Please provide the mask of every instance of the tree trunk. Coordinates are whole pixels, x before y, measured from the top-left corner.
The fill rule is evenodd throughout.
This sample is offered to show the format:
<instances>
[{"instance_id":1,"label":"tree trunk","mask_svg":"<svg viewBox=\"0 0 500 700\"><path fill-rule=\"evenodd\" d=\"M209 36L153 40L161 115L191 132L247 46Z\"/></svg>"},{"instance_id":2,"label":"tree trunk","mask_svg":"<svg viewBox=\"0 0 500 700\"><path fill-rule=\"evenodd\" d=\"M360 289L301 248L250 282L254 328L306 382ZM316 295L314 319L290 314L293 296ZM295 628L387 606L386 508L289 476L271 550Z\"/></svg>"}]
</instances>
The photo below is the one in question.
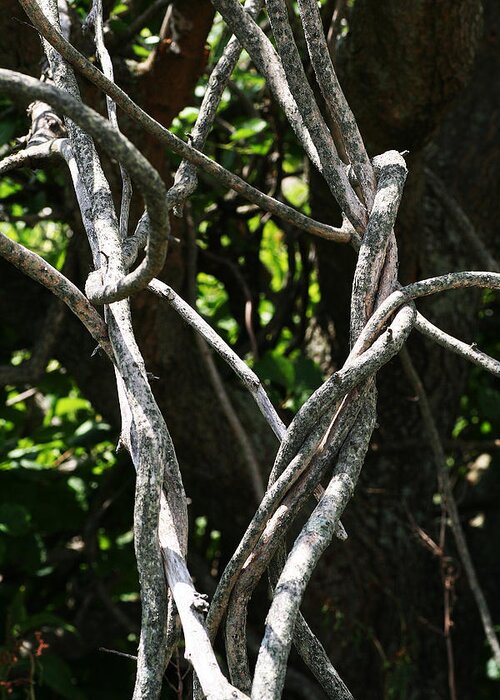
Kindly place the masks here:
<instances>
[{"instance_id":1,"label":"tree trunk","mask_svg":"<svg viewBox=\"0 0 500 700\"><path fill-rule=\"evenodd\" d=\"M338 58L344 88L372 156L387 148L409 149L409 175L396 229L402 283L467 268L481 269L481 265L427 183L426 167L441 177L488 244L494 241L499 202L493 191L492 172L498 172L498 96L489 86L490 76L499 72L498 44L499 5L487 1L482 36L480 3L376 2L357 0L350 18L349 31ZM443 630L443 591L438 560L425 547L416 530L417 525L438 543L440 510L432 501L437 490L436 470L410 384L396 358L379 375L378 427L356 496L344 519L350 539L328 551L310 592L309 610L327 610L322 622L329 639L328 648L355 697L374 699L384 697L413 699L448 698L448 665ZM448 438L457 417L469 370L463 361L424 340L414 332L408 346L427 390L443 439ZM487 658L476 609L449 532L446 549L458 571L453 639L458 697L478 697L481 680L475 675ZM348 249L319 242L317 247L322 296L322 321L324 329L336 328L329 341L338 360L345 355L348 339L348 302L355 257ZM438 326L467 341L472 339L477 326L479 294L460 291L418 303L420 310ZM471 537L472 552L496 621L500 612L486 558L491 553L480 549L489 538L498 535L498 514L482 537ZM331 222L332 204L316 173L312 171L313 216ZM470 81L469 76L479 35L479 50Z\"/></svg>"},{"instance_id":2,"label":"tree trunk","mask_svg":"<svg viewBox=\"0 0 500 700\"><path fill-rule=\"evenodd\" d=\"M493 189L498 171L499 95L491 89L491 76L499 72L498 36L500 9L494 0L485 1L484 29L472 80L468 82L480 27L480 3L475 0L435 3L431 0L409 3L357 0L350 21L350 31L338 58L343 84L372 156L386 148L409 149L410 174L397 227L402 282L473 266L470 252L426 183L426 166L439 174L488 242L493 242L500 201ZM413 393L396 358L379 376L379 426L358 491L344 519L350 540L330 547L313 579L304 610L345 680L358 700L386 697L417 700L448 697L446 648L441 634L443 594L438 561L424 548L415 531L415 523L437 540L439 509L432 503L436 488L436 467L428 450ZM223 559L232 551L254 509L250 483L241 454L206 377L191 331L157 298L144 292L133 301L137 334L148 370L159 377L153 387L175 443L193 516L202 515L223 533ZM184 35L166 33L158 51L142 74L129 76L132 96L165 125L188 101L203 66L205 40L213 15L209 0L175 3L175 10L185 17ZM94 343L68 314L57 356L99 411L117 424L118 415L112 368L101 358L90 359ZM467 366L443 350L414 338L409 347L427 388L443 437L450 434L467 377ZM324 329L335 326L335 336L329 339L336 361L346 354L348 313L354 256L349 249L327 243L316 246L323 299L321 312ZM454 644L459 698L477 697L475 673L484 640L463 575L457 582L458 603L453 615L457 622ZM45 297L38 288L0 260L4 291L0 301L2 316L28 344L38 335ZM477 319L478 294L457 291L419 305L433 322L465 340L472 338ZM264 471L269 468L276 444L242 389L231 378L225 382L248 429ZM172 247L163 277L178 290L184 292L186 268L184 246ZM315 172L311 173L314 216L322 220L334 220L333 206ZM169 168L164 152L140 133L132 131L132 137L164 176ZM89 269L88 255L75 237L74 279L83 281ZM36 74L33 61L24 50L1 64ZM485 589L495 620L500 619L499 602L487 585ZM486 564L476 538L479 575ZM10 301L13 288L22 290L14 310ZM18 30L15 21L2 36L13 36ZM1 14L0 24L15 13L14 8ZM176 41L181 47L180 55L171 50ZM448 552L455 552L448 534ZM183 238L182 224L175 233Z\"/></svg>"}]
</instances>

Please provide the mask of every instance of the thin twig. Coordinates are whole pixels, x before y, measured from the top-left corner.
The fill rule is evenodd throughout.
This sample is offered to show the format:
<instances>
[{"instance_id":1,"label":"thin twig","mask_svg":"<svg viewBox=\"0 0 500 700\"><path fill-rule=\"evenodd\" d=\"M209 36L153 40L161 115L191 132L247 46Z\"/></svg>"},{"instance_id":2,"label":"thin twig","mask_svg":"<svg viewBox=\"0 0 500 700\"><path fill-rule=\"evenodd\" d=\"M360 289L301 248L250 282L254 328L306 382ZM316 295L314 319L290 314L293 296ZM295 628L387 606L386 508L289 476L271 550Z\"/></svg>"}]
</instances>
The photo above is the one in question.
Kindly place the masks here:
<instances>
[{"instance_id":1,"label":"thin twig","mask_svg":"<svg viewBox=\"0 0 500 700\"><path fill-rule=\"evenodd\" d=\"M137 662L137 656L132 655L116 650L109 649L104 647L99 647L98 650L105 653L111 654L122 657L127 659L132 660Z\"/></svg>"},{"instance_id":2,"label":"thin twig","mask_svg":"<svg viewBox=\"0 0 500 700\"><path fill-rule=\"evenodd\" d=\"M138 34L143 27L147 26L148 22L153 18L158 11L168 6L173 0L154 0L151 4L146 7L143 12L136 16L124 30L117 33L111 33L108 42L112 48L122 47Z\"/></svg>"},{"instance_id":3,"label":"thin twig","mask_svg":"<svg viewBox=\"0 0 500 700\"><path fill-rule=\"evenodd\" d=\"M358 180L368 211L371 211L376 184L373 168L367 154L354 116L348 105L337 78L330 56L321 20L320 11L316 0L299 0L299 7L309 53L318 83L332 118L338 125L345 147L346 151Z\"/></svg>"},{"instance_id":4,"label":"thin twig","mask_svg":"<svg viewBox=\"0 0 500 700\"><path fill-rule=\"evenodd\" d=\"M437 196L444 209L453 220L456 225L477 258L477 262L487 270L496 271L500 269L498 263L487 248L484 242L483 237L476 229L458 202L446 187L442 180L428 167L423 170L432 189Z\"/></svg>"},{"instance_id":5,"label":"thin twig","mask_svg":"<svg viewBox=\"0 0 500 700\"><path fill-rule=\"evenodd\" d=\"M497 665L500 666L500 647L486 599L480 585L461 524L459 515L450 480L444 451L425 389L407 350L403 349L401 353L401 360L406 373L415 391L419 401L419 407L429 443L432 449L438 472L438 480L441 493L449 518L459 555L465 570L470 587L478 608L485 635L494 657Z\"/></svg>"},{"instance_id":6,"label":"thin twig","mask_svg":"<svg viewBox=\"0 0 500 700\"><path fill-rule=\"evenodd\" d=\"M6 70L0 69L0 87L8 94L20 94L29 99L35 98L53 105L81 127L115 158L124 164L128 171L132 173L148 209L151 236L148 243L146 257L136 269L116 281L109 281L106 267L101 268L89 276L86 287L87 296L95 304L106 304L123 299L140 290L162 269L167 251L167 238L169 231L168 211L165 187L159 175L139 151L122 134L111 127L108 121L64 91L21 74Z\"/></svg>"},{"instance_id":7,"label":"thin twig","mask_svg":"<svg viewBox=\"0 0 500 700\"><path fill-rule=\"evenodd\" d=\"M235 437L241 448L256 500L257 504L261 502L265 491L262 475L252 444L236 412L215 364L210 347L199 333L195 333L195 338L200 354L216 396ZM188 280L188 301L193 307L196 302L196 291L197 257L196 236L191 211L187 211L186 222L188 230L188 252L186 266L186 272Z\"/></svg>"},{"instance_id":8,"label":"thin twig","mask_svg":"<svg viewBox=\"0 0 500 700\"><path fill-rule=\"evenodd\" d=\"M419 313L417 313L415 324L415 329L438 344L498 377L500 377L500 362L479 350L474 343L468 344L452 336L440 329Z\"/></svg>"},{"instance_id":9,"label":"thin twig","mask_svg":"<svg viewBox=\"0 0 500 700\"><path fill-rule=\"evenodd\" d=\"M173 152L184 158L214 177L224 185L238 193L264 210L311 234L340 242L347 243L357 238L350 225L339 229L313 220L290 207L266 195L231 173L217 163L178 138L146 113L128 97L126 93L108 79L67 41L45 17L34 0L19 0L21 4L39 32L56 48L68 63L76 68L88 79L114 100L121 109Z\"/></svg>"},{"instance_id":10,"label":"thin twig","mask_svg":"<svg viewBox=\"0 0 500 700\"><path fill-rule=\"evenodd\" d=\"M114 72L112 62L104 40L103 9L102 0L93 0L92 8L87 18L85 26L93 26L96 46L96 54L101 64L103 74L112 82L114 82ZM119 162L120 172L122 180L122 191L120 215L120 235L123 241L127 236L130 206L132 194L132 185L130 177L127 171L121 162ZM106 102L109 121L116 130L120 132L116 110L116 105L110 97L106 95Z\"/></svg>"},{"instance_id":11,"label":"thin twig","mask_svg":"<svg viewBox=\"0 0 500 700\"><path fill-rule=\"evenodd\" d=\"M65 303L78 318L110 359L114 363L114 354L109 341L108 333L105 323L96 310L78 288L60 272L35 253L25 248L15 241L0 233L0 255L24 273L46 288Z\"/></svg>"}]
</instances>

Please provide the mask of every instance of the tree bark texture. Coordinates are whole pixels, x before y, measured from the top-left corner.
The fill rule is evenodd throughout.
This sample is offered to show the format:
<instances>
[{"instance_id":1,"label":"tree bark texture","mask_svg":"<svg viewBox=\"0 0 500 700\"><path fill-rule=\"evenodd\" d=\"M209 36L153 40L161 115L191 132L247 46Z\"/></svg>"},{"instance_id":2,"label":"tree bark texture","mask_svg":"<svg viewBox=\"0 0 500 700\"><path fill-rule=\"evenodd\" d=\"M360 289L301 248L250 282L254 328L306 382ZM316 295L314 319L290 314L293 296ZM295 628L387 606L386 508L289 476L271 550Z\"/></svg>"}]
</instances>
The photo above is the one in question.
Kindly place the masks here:
<instances>
[{"instance_id":1,"label":"tree bark texture","mask_svg":"<svg viewBox=\"0 0 500 700\"><path fill-rule=\"evenodd\" d=\"M494 191L492 173L498 173L498 95L488 87L489 77L499 69L498 43L499 9L494 2L485 2L483 26L481 3L381 3L357 0L350 21L350 31L340 47L338 61L340 78L372 156L390 146L408 150L409 174L396 228L401 263L400 282L406 283L444 272L481 266L426 182L425 167L440 175L495 255L494 240L499 203ZM363 472L360 488L343 521L350 536L345 545L329 548L310 592L315 607L329 610L330 651L355 698L384 698L388 687L397 688L398 698L447 698L447 667L445 643L439 632L442 628L442 593L438 562L418 541L412 521L436 538L438 511L431 501L436 491L436 467L426 443L419 411L399 361L395 359L381 372L378 425L371 455ZM462 361L417 337L410 338L409 348L428 392L442 437L449 437L467 379L467 368ZM334 356L343 357L348 341L348 303L355 255L342 246L329 247L318 242L324 328L335 326L335 336L330 338ZM476 697L478 690L474 670L485 663L482 635L466 580L459 574L453 638L459 697ZM478 295L459 292L419 304L419 308L436 324L466 340L472 339L477 322ZM493 584L500 563L485 546L488 538L498 536L498 514L491 518L489 531L480 536L466 528L495 620L500 614ZM320 178L312 171L313 214L321 220L335 221L325 188L321 189ZM456 556L450 537L447 549ZM474 502L475 496L469 492L466 500Z\"/></svg>"},{"instance_id":2,"label":"tree bark texture","mask_svg":"<svg viewBox=\"0 0 500 700\"><path fill-rule=\"evenodd\" d=\"M484 2L484 23L479 0L453 2L356 0L350 20L350 30L338 52L340 79L372 157L388 148L409 149L409 176L396 230L400 254L402 283L472 266L471 253L426 183L425 166L440 175L488 243L494 246L500 199L495 191L500 158L498 143L500 99L491 85L491 75L499 75L498 31L500 27L500 8L495 0ZM425 444L419 411L397 358L380 374L379 428L357 493L344 518L349 541L332 545L312 579L304 611L354 695L361 700L381 699L389 686L398 688L398 699L429 700L447 697L446 652L442 635L442 594L438 563L416 538L412 521L434 536L438 511L431 500L436 490L436 467ZM250 481L239 448L224 426L224 415L208 384L192 332L168 307L151 294L141 293L134 301L134 323L148 371L159 377L152 387L175 444L193 516L206 515L210 526L223 530L223 558L233 550L254 510ZM165 126L187 104L204 65L206 37L214 15L209 0L174 2L173 19L150 63L138 74L124 76L132 97ZM118 414L113 373L105 359L91 358L93 342L68 314L57 356L99 411L116 424ZM348 247L317 243L322 300L322 323L325 329L336 327L331 342L334 360L346 356L349 300L355 259ZM467 365L442 349L416 338L408 345L427 388L443 437L450 433L467 376ZM1 260L0 313L27 346L39 333L47 296ZM464 578L458 580L455 643L457 683L462 698L475 697L474 670L482 653L483 636ZM450 293L420 304L431 320L464 340L472 339L477 316L478 295L468 290ZM38 71L38 37L10 18L21 15L14 0L7 0L8 8L0 14L0 35L13 40L1 45L0 64L35 75ZM271 464L276 442L244 392L232 378L226 382L264 470ZM499 558L489 565L484 546L496 533L488 530L471 538L478 569L495 620L500 620L500 602L487 582L499 580ZM182 293L186 288L185 248L172 246L162 278ZM313 216L337 224L330 195L312 168ZM132 130L132 139L165 177L169 169L166 154L149 138ZM84 280L91 265L75 224L75 236L71 244L75 280ZM392 449L405 442L417 440L418 447ZM498 541L499 512L493 517ZM174 233L183 239L182 223ZM490 565L488 577L481 574Z\"/></svg>"}]
</instances>

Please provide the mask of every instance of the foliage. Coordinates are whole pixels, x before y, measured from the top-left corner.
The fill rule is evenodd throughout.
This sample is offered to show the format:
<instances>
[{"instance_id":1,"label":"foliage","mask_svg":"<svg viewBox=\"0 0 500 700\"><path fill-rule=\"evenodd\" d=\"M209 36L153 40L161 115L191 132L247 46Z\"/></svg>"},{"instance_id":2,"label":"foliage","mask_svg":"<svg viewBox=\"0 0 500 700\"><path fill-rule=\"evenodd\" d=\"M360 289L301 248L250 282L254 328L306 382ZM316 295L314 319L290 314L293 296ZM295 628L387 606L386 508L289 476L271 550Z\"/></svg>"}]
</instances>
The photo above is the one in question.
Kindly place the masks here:
<instances>
[{"instance_id":1,"label":"foliage","mask_svg":"<svg viewBox=\"0 0 500 700\"><path fill-rule=\"evenodd\" d=\"M133 475L130 464L116 453L117 434L96 412L64 368L51 359L41 380L35 386L3 387L0 414L0 571L2 576L0 625L5 634L1 652L0 687L1 697L24 698L34 684L37 697L94 698L128 695L133 681L133 663L86 649L84 617L100 617L99 608L112 606L132 622L128 630L117 622L101 637L109 647L135 654L138 594L131 525ZM239 353L244 353L270 392L273 400L284 410L296 411L322 381L322 371L303 351L304 334L320 298L311 248L293 232L214 188L214 183L201 175L201 186L191 200L199 244L198 310ZM289 128L273 110L263 81L244 52L233 77L236 91L226 90L206 151L226 167L238 171L246 170L248 181L257 186L270 179L279 197L308 213L306 176L301 157ZM62 269L71 231L63 223L64 211L54 205L54 193L63 186L61 170L55 167L33 170L19 169L0 179L1 232L41 255L58 269ZM216 571L221 532L200 515L193 529L194 546ZM0 119L0 136L4 154L27 129L27 121L6 103ZM30 351L20 346L11 328L2 327L2 363L16 365L29 361ZM203 75L196 90L194 104L185 108L174 121L172 131L185 139L195 121L207 77ZM144 61L158 40L159 25L155 22L135 36L131 57ZM252 324L259 352L254 354L241 308L233 299L242 295L253 304ZM110 28L118 34L127 29L128 6L117 2L111 12ZM213 60L220 55L227 38L220 21L215 23L209 39ZM254 115L241 115L241 93L253 105ZM278 168L267 156L278 148L282 155ZM89 9L87 2L74 3L82 18ZM285 307L278 325L273 321L278 307ZM103 682L103 667L110 686ZM86 652L87 664L80 660Z\"/></svg>"},{"instance_id":2,"label":"foliage","mask_svg":"<svg viewBox=\"0 0 500 700\"><path fill-rule=\"evenodd\" d=\"M128 696L133 678L133 662L116 657L106 658L89 647L85 636L96 639L89 620L105 620L104 643L114 649L134 654L137 642L138 590L131 526L134 480L129 460L117 452L118 434L93 408L84 391L56 360L50 360L40 381L30 386L4 386L0 391L0 574L2 578L0 625L5 634L0 651L0 697L27 698L34 684L38 699L57 697L74 699ZM206 175L200 175L200 186L190 203L198 243L197 304L198 311L253 368L283 416L292 416L323 381L324 370L310 341L320 300L315 252L308 239L217 187ZM295 138L270 98L262 77L257 72L244 51L232 79L232 90L226 89L205 152L231 171L243 173L248 182L303 211L310 214L307 173ZM35 251L61 270L72 232L64 222L64 209L57 204L64 179L56 166L44 170L18 170L0 180L0 231ZM500 393L494 381L478 370L473 370L451 438L471 442L492 439L500 430ZM228 38L219 21L208 36L212 58L197 87L193 102L175 118L171 130L185 140L197 116L207 76ZM216 571L222 533L220 525L198 515L192 533L195 551ZM498 357L498 299L487 293L479 319L481 348ZM2 156L26 130L26 122L9 103L1 103L0 146ZM128 48L127 58L143 62L160 39L158 17L136 34ZM10 328L1 328L1 363L16 366L29 361L30 352ZM403 655L387 671L387 698L405 697L410 659ZM116 2L111 9L109 27L117 37L131 24L130 4ZM450 465L465 474L482 451L480 446L465 455L463 451L450 449ZM494 698L500 676L498 668L484 656L484 698ZM82 17L89 10L89 3L81 0L72 4ZM500 469L497 453L490 451L489 469Z\"/></svg>"}]
</instances>

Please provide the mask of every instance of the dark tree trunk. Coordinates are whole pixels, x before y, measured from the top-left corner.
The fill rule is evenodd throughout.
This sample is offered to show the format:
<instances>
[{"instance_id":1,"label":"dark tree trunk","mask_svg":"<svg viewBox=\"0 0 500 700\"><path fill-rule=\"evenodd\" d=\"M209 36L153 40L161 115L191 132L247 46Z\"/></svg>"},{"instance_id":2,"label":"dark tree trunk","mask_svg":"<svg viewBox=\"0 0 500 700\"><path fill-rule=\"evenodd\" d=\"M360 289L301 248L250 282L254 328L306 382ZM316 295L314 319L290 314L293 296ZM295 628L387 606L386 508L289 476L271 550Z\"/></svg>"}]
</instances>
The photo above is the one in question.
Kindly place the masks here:
<instances>
[{"instance_id":1,"label":"dark tree trunk","mask_svg":"<svg viewBox=\"0 0 500 700\"><path fill-rule=\"evenodd\" d=\"M481 265L427 184L425 167L440 175L488 244L493 244L500 203L493 184L499 177L499 98L489 81L499 70L498 31L500 12L496 2L486 2L482 35L480 2L440 3L426 2L406 3L357 0L350 21L350 31L339 53L341 80L372 155L388 148L409 149L409 175L397 226L401 282L406 283L452 270L481 269ZM379 374L379 425L357 494L344 520L350 536L348 543L330 548L315 579L309 600L310 610L326 609L328 647L356 698L394 697L419 700L448 697L448 665L443 630L443 588L438 560L423 545L416 524L438 542L440 510L432 501L436 490L436 466L429 451L418 408L400 363L396 358ZM408 346L426 387L443 438L448 438L457 415L469 370L464 362L414 334ZM454 558L457 569L454 648L458 698L479 697L477 669L483 667L487 656L475 606L449 532L446 552ZM329 340L338 359L345 355L348 338L348 301L355 257L348 249L320 244L318 250L324 328L335 327L336 335ZM478 318L478 293L450 293L418 305L435 324L465 340L473 340ZM490 520L490 531L479 538L466 529L495 621L500 614L490 566L498 571L500 561L488 562L491 552L483 549L488 537L498 537L498 514ZM313 214L324 220L331 219L332 205L316 174L312 172ZM479 46L471 81L469 77L479 35Z\"/></svg>"},{"instance_id":2,"label":"dark tree trunk","mask_svg":"<svg viewBox=\"0 0 500 700\"><path fill-rule=\"evenodd\" d=\"M438 172L487 240L493 244L500 199L495 191L500 153L498 144L499 96L491 87L491 76L499 74L498 30L500 9L496 0L486 1L484 25L472 79L466 88L480 25L480 3L475 0L457 2L356 0L349 33L338 59L344 86L372 155L388 148L408 148L410 173L397 230L401 264L400 279L404 282L452 270L479 267L426 184L425 166ZM438 563L415 535L414 522L436 539L440 512L431 500L436 490L436 469L428 452L414 395L396 358L379 376L379 427L357 494L345 517L349 541L331 547L315 576L304 609L358 700L387 697L423 700L448 697L446 652L442 635L442 589ZM153 386L176 446L188 494L193 500L192 515L207 515L210 525L223 531L223 557L232 550L254 509L250 483L241 455L203 371L191 331L159 300L145 293L134 300L134 319L148 369L160 378ZM130 78L131 94L166 125L187 102L203 65L205 40L213 14L209 0L175 3L191 24L180 55L169 51L169 33L145 72ZM94 343L68 314L57 355L97 408L116 424L118 418L113 372L103 359L89 359ZM409 348L422 375L443 436L450 434L466 379L468 367L443 351L414 337ZM355 257L345 248L326 243L317 247L323 299L322 315L325 328L334 323L333 354L340 361L346 349L350 287ZM457 584L455 651L459 698L476 698L474 671L483 647L483 638L463 574ZM36 286L0 261L3 293L0 297L1 315L30 345L39 331L45 298ZM463 339L472 339L477 317L477 294L455 292L420 305L434 322ZM238 383L228 378L227 386L249 430L264 470L269 468L275 446L272 437ZM181 292L186 287L184 247L172 247L163 277ZM132 129L132 137L165 176L168 166L164 151ZM332 218L333 207L313 173L314 214L325 220ZM35 58L28 60L24 43L22 55L11 52L2 65L37 74ZM83 281L90 267L80 236L75 242L74 279ZM24 26L9 22L9 33L2 29L13 10L0 13L1 35L26 34ZM483 581L482 541L476 539L474 555ZM499 601L485 586L495 621L500 619ZM158 91L156 77L160 76L165 89ZM14 289L22 292L13 308ZM483 541L496 534L487 530Z\"/></svg>"}]
</instances>

